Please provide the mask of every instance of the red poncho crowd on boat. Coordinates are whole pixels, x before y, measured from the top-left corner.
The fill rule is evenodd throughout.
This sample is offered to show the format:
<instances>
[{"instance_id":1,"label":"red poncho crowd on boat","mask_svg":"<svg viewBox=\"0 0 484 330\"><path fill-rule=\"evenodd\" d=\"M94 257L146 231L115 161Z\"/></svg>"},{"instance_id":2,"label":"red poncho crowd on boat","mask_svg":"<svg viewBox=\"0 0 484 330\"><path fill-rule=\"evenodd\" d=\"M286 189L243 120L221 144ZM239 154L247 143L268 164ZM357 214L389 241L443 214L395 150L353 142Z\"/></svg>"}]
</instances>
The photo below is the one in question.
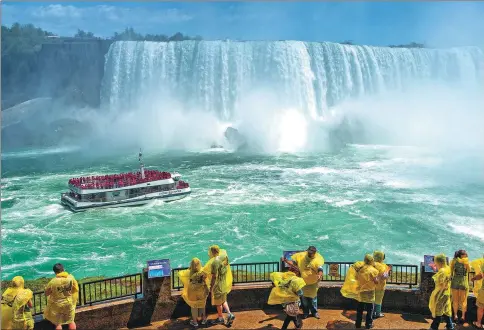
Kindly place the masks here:
<instances>
[{"instance_id":1,"label":"red poncho crowd on boat","mask_svg":"<svg viewBox=\"0 0 484 330\"><path fill-rule=\"evenodd\" d=\"M163 172L155 170L144 170L145 178L141 178L141 172L131 173L125 173L109 175L74 178L69 180L69 184L81 189L109 189L130 186L148 182L162 180L171 178L171 174L168 172Z\"/></svg>"},{"instance_id":2,"label":"red poncho crowd on boat","mask_svg":"<svg viewBox=\"0 0 484 330\"><path fill-rule=\"evenodd\" d=\"M188 188L189 186L189 184L181 180L179 181L178 182L178 183L176 187L177 189L181 189Z\"/></svg>"}]
</instances>

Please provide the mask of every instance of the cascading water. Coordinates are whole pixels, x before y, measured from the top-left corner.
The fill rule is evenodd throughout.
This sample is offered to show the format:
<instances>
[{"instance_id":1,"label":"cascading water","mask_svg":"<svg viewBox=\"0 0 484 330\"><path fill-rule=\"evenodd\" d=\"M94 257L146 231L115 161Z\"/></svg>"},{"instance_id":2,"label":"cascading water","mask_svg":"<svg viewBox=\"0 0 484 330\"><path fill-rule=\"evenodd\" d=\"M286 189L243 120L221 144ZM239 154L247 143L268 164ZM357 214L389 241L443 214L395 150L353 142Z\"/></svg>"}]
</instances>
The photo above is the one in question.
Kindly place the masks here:
<instances>
[{"instance_id":1,"label":"cascading water","mask_svg":"<svg viewBox=\"0 0 484 330\"><path fill-rule=\"evenodd\" d=\"M344 101L387 91L405 90L417 83L436 82L450 84L468 84L472 86L484 80L484 53L481 48L474 47L447 49L408 49L345 45L333 43L323 43L291 41L255 42L220 41L145 42L125 41L112 44L106 57L105 72L101 94L103 105L116 111L139 108L142 102L154 95L165 95L180 101L187 107L214 113L220 120L232 120L246 96L258 89L267 89L276 94L279 107L294 108L313 118L324 117L328 109Z\"/></svg>"}]
</instances>

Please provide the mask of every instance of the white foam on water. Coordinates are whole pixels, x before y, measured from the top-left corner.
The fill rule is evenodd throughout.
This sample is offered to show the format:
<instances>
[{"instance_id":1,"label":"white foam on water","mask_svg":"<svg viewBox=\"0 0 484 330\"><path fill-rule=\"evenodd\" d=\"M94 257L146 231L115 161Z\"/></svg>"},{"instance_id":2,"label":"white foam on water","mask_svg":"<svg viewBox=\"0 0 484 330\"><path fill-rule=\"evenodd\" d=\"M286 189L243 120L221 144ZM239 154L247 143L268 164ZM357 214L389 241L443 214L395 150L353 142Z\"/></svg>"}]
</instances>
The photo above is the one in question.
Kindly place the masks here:
<instances>
[{"instance_id":1,"label":"white foam on water","mask_svg":"<svg viewBox=\"0 0 484 330\"><path fill-rule=\"evenodd\" d=\"M277 220L277 218L270 218L270 220L269 218L267 222L269 222L267 223L273 222Z\"/></svg>"},{"instance_id":2,"label":"white foam on water","mask_svg":"<svg viewBox=\"0 0 484 330\"><path fill-rule=\"evenodd\" d=\"M484 218L480 220L481 224L476 223L466 225L454 224L453 223L449 224L449 225L455 233L462 234L466 235L473 238L476 238L484 242L484 223Z\"/></svg>"}]
</instances>

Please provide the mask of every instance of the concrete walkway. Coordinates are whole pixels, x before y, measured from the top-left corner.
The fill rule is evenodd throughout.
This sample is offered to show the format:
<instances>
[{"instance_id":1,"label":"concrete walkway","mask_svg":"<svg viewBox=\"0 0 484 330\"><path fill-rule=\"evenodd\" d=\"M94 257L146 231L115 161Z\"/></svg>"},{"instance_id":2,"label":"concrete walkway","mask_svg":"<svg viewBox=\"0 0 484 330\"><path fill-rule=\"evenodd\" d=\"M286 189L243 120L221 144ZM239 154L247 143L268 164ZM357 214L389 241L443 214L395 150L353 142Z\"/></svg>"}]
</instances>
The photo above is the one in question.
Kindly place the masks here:
<instances>
[{"instance_id":1,"label":"concrete walkway","mask_svg":"<svg viewBox=\"0 0 484 330\"><path fill-rule=\"evenodd\" d=\"M282 311L274 310L256 310L252 311L235 312L236 318L233 323L232 329L280 329L282 325L285 315ZM318 310L322 319L308 318L303 321L303 329L355 329L354 323L356 316L356 311L330 310ZM399 314L385 313L385 317L378 319L374 321L374 329L430 329L431 320L420 315L408 314ZM185 317L180 319L155 322L150 326L137 329L194 329L189 324L189 319ZM211 325L209 329L227 329L226 325ZM455 329L474 329L472 326L466 327L459 326ZM294 329L294 324L291 322L288 329ZM216 315L210 315L208 320L216 318ZM445 324L442 323L440 329L445 329ZM201 325L199 328L204 329Z\"/></svg>"}]
</instances>

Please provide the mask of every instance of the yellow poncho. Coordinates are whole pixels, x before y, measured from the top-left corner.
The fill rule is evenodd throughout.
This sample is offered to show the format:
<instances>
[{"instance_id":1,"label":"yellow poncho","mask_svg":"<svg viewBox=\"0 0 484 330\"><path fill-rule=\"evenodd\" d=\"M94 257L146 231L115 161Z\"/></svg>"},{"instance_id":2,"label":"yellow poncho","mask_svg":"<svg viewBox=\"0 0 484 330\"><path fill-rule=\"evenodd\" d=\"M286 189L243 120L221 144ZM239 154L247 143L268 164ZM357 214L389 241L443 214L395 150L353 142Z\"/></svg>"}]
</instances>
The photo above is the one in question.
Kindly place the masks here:
<instances>
[{"instance_id":1,"label":"yellow poncho","mask_svg":"<svg viewBox=\"0 0 484 330\"><path fill-rule=\"evenodd\" d=\"M294 302L299 301L299 297L296 293L300 290L306 285L305 281L292 272L274 272L270 274L271 281L276 285L271 291L268 301L269 305L285 304Z\"/></svg>"},{"instance_id":2,"label":"yellow poncho","mask_svg":"<svg viewBox=\"0 0 484 330\"><path fill-rule=\"evenodd\" d=\"M373 280L373 278L378 276L378 270L374 267L370 265L366 265L362 260L352 265L346 274L345 281L340 291L343 296L347 298L354 299L360 302L374 303L375 298L375 291L376 285Z\"/></svg>"},{"instance_id":3,"label":"yellow poncho","mask_svg":"<svg viewBox=\"0 0 484 330\"><path fill-rule=\"evenodd\" d=\"M301 277L302 277L306 284L306 285L303 289L303 296L310 298L315 298L317 295L319 281L318 278L318 268L324 265L324 258L318 253L315 254L314 258L310 259L307 255L307 252L300 252L292 255L291 260L295 261L301 273Z\"/></svg>"},{"instance_id":4,"label":"yellow poncho","mask_svg":"<svg viewBox=\"0 0 484 330\"><path fill-rule=\"evenodd\" d=\"M435 288L432 293L430 297L429 304L429 308L432 314L432 317L441 316L445 315L450 316L452 315L450 292L451 275L451 271L449 266L443 266L433 277L435 284Z\"/></svg>"},{"instance_id":5,"label":"yellow poncho","mask_svg":"<svg viewBox=\"0 0 484 330\"><path fill-rule=\"evenodd\" d=\"M46 288L46 292L50 291L50 295L48 295L47 304L44 313L44 318L48 320L55 325L68 324L74 322L75 314L75 310L78 298L79 287L77 282L71 274L70 276L67 272L63 272L56 275L56 277L49 282Z\"/></svg>"},{"instance_id":6,"label":"yellow poncho","mask_svg":"<svg viewBox=\"0 0 484 330\"><path fill-rule=\"evenodd\" d=\"M15 276L12 281L12 287L7 288L2 295L2 314L1 325L2 329L33 329L34 323L31 312L26 305L32 299L33 295L32 290L24 288L24 279L20 276Z\"/></svg>"},{"instance_id":7,"label":"yellow poncho","mask_svg":"<svg viewBox=\"0 0 484 330\"><path fill-rule=\"evenodd\" d=\"M483 285L484 279L474 281L474 285L473 290L474 294L476 297L476 301L479 307L484 308L484 287ZM483 274L484 274L484 257L479 259L478 259L471 262L471 265L476 275Z\"/></svg>"},{"instance_id":8,"label":"yellow poncho","mask_svg":"<svg viewBox=\"0 0 484 330\"><path fill-rule=\"evenodd\" d=\"M233 279L228 257L226 250L220 248L218 256L213 256L210 250L209 251L210 260L207 262L202 271L206 274L210 283L212 278L212 274L215 274L216 278L214 285L213 292L213 296L221 296L226 295L232 290Z\"/></svg>"},{"instance_id":9,"label":"yellow poncho","mask_svg":"<svg viewBox=\"0 0 484 330\"><path fill-rule=\"evenodd\" d=\"M207 298L209 293L209 289L208 276L204 273L202 269L196 270L187 269L179 272L178 271L178 275L183 284L184 288L183 287L182 297L189 306L193 308L205 308Z\"/></svg>"},{"instance_id":10,"label":"yellow poncho","mask_svg":"<svg viewBox=\"0 0 484 330\"><path fill-rule=\"evenodd\" d=\"M386 279L382 279L376 284L375 291L375 304L381 305L383 300L385 290L386 286ZM389 268L385 263L381 262L375 262L375 266L374 267L378 270L379 276L381 276L388 271Z\"/></svg>"}]
</instances>

